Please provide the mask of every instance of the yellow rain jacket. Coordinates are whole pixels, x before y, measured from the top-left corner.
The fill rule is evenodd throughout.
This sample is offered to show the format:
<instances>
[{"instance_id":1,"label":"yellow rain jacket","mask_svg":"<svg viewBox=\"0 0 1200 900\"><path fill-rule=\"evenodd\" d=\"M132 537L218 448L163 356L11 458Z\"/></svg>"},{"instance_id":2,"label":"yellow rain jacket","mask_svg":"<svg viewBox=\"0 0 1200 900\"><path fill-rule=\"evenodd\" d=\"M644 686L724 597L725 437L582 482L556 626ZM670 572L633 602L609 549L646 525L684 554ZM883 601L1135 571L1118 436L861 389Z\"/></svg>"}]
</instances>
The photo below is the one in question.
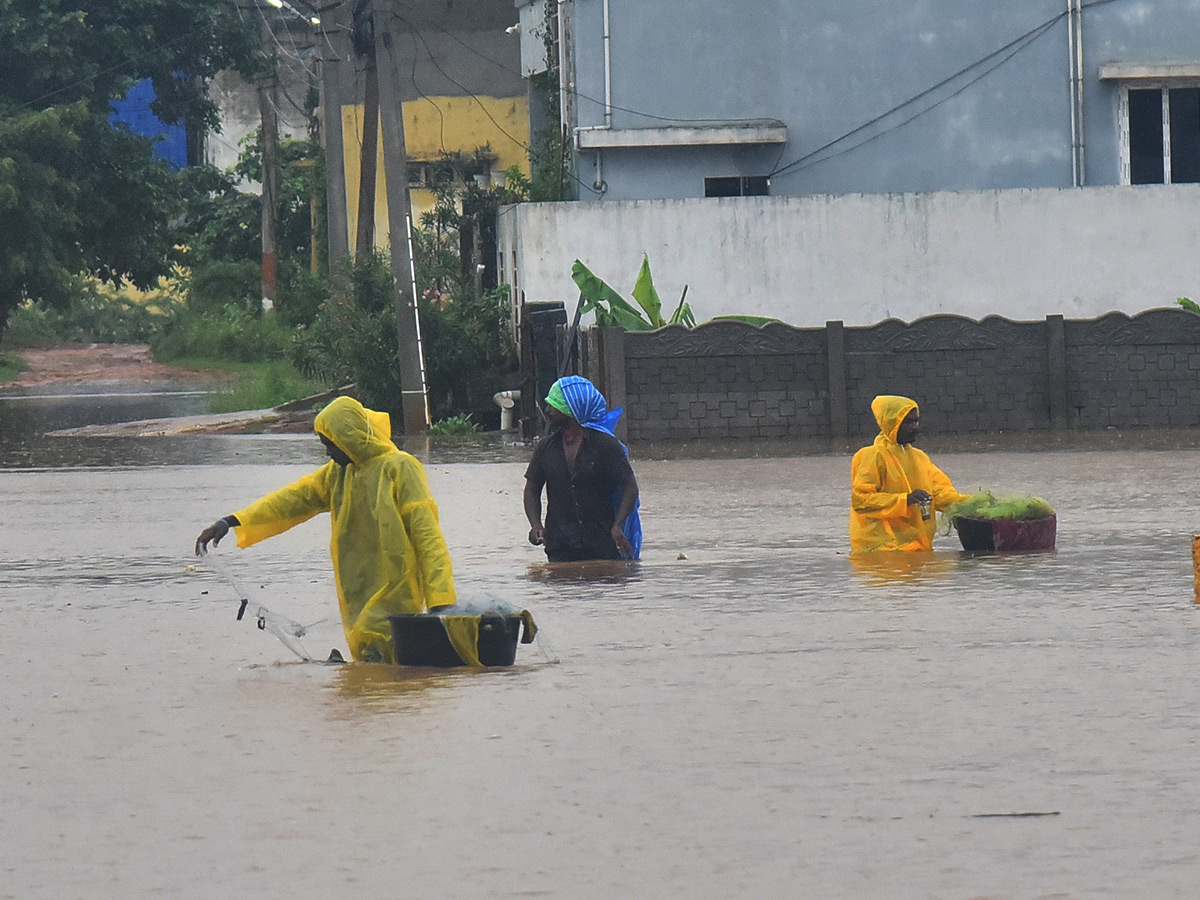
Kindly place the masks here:
<instances>
[{"instance_id":1,"label":"yellow rain jacket","mask_svg":"<svg viewBox=\"0 0 1200 900\"><path fill-rule=\"evenodd\" d=\"M909 412L919 406L916 402L904 397L884 395L874 398L872 409L881 431L872 445L862 448L854 455L851 468L852 486L850 521L851 553L901 550L910 551L931 551L936 527L936 515L922 521L918 505L907 503L908 493L921 488L933 497L933 510L943 509L966 497L956 491L949 478L932 463L928 455L914 446L897 444L895 439L900 425Z\"/></svg>"},{"instance_id":2,"label":"yellow rain jacket","mask_svg":"<svg viewBox=\"0 0 1200 900\"><path fill-rule=\"evenodd\" d=\"M394 652L388 616L421 613L457 602L450 558L439 524L438 513L419 460L393 445L388 414L367 409L351 398L341 396L333 401L316 417L315 431L331 441L353 461L344 467L331 460L322 468L236 512L238 546L244 548L285 531L322 512L330 512L332 531L330 544L342 620L349 648L355 660L394 663Z\"/></svg>"}]
</instances>

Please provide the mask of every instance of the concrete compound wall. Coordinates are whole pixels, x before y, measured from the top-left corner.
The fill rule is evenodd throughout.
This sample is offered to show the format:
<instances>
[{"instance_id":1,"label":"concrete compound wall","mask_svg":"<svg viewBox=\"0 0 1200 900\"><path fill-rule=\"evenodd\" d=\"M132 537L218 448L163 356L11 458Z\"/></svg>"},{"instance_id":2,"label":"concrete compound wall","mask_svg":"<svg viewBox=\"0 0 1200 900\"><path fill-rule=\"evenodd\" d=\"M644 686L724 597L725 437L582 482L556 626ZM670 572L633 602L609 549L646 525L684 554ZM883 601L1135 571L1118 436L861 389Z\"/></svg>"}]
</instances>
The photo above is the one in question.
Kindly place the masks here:
<instances>
[{"instance_id":1,"label":"concrete compound wall","mask_svg":"<svg viewBox=\"0 0 1200 900\"><path fill-rule=\"evenodd\" d=\"M870 437L878 431L869 407L877 394L901 394L917 399L930 430L950 434L1078 428L1200 426L1200 317L1173 309L1158 309L1132 317L1118 312L1093 320L1065 320L1059 316L1023 323L992 316L979 322L956 316L933 316L909 324L892 319L870 327L848 327L834 320L822 328L798 328L777 323L759 327L733 322L711 322L690 330L677 325L650 332L626 332L616 328L591 328L583 334L582 370L605 391L610 407L625 406L624 436L631 441L718 439Z\"/></svg>"},{"instance_id":2,"label":"concrete compound wall","mask_svg":"<svg viewBox=\"0 0 1200 900\"><path fill-rule=\"evenodd\" d=\"M630 296L644 252L648 256L663 305L670 311L687 286L687 299L700 321L722 314L760 315L799 326L820 326L831 319L862 326L893 318L909 321L943 312L977 319L996 314L1015 320L1042 319L1050 315L1089 319L1115 311L1131 313L1172 304L1178 296L1200 293L1200 184L860 195L521 204L501 211L499 232L501 280L513 287L513 302L562 300L571 308L578 293L569 273L577 257L624 296Z\"/></svg>"}]
</instances>

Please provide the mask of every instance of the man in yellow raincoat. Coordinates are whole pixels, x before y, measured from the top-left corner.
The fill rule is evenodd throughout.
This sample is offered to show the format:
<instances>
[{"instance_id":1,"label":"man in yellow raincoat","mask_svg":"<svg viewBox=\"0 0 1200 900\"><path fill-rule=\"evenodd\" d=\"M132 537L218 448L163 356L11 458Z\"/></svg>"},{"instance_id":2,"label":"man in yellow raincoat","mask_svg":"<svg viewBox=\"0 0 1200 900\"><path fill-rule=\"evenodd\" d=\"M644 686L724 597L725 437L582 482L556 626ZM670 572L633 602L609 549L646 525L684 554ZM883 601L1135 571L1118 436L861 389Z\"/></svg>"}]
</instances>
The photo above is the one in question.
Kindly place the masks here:
<instances>
[{"instance_id":1,"label":"man in yellow raincoat","mask_svg":"<svg viewBox=\"0 0 1200 900\"><path fill-rule=\"evenodd\" d=\"M450 557L439 525L438 512L419 460L397 448L391 439L389 415L371 410L349 397L338 397L319 413L314 426L331 459L325 466L202 530L196 542L197 556L206 551L210 540L214 546L234 527L242 549L287 530L323 512L331 513L331 551L341 614L349 649L356 660L394 663L394 653L388 616L424 613L433 608L454 605L456 598Z\"/></svg>"},{"instance_id":2,"label":"man in yellow raincoat","mask_svg":"<svg viewBox=\"0 0 1200 900\"><path fill-rule=\"evenodd\" d=\"M875 398L871 407L881 431L872 444L859 450L853 457L851 469L852 485L850 536L852 553L899 550L912 551L931 551L936 526L935 510L946 508L966 496L956 491L949 478L933 464L927 454L912 445L919 432L919 408L916 402L906 397L882 395Z\"/></svg>"}]
</instances>

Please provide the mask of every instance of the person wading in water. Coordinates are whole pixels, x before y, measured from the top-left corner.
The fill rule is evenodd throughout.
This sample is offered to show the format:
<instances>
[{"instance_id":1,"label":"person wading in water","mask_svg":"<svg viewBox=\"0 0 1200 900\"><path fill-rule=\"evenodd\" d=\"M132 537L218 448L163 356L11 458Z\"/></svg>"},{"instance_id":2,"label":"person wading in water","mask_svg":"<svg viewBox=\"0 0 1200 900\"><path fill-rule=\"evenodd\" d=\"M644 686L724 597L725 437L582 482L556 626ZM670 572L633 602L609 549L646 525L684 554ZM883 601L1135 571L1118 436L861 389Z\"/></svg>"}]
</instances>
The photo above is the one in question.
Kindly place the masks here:
<instances>
[{"instance_id":1,"label":"person wading in water","mask_svg":"<svg viewBox=\"0 0 1200 900\"><path fill-rule=\"evenodd\" d=\"M919 433L919 408L915 401L905 397L883 395L875 397L871 407L881 431L871 445L861 449L854 455L851 466L852 490L850 520L851 553L898 550L911 551L931 551L936 525L935 511L967 498L955 489L950 479L932 462L927 454L912 445Z\"/></svg>"},{"instance_id":2,"label":"person wading in water","mask_svg":"<svg viewBox=\"0 0 1200 900\"><path fill-rule=\"evenodd\" d=\"M623 410L608 411L603 396L585 377L569 376L554 383L547 397L548 417L554 429L537 447L525 474L524 510L530 526L529 543L543 545L549 562L639 558L642 538L638 513L639 489L625 448L612 431ZM544 487L547 500L546 518L543 525L541 496Z\"/></svg>"}]
</instances>

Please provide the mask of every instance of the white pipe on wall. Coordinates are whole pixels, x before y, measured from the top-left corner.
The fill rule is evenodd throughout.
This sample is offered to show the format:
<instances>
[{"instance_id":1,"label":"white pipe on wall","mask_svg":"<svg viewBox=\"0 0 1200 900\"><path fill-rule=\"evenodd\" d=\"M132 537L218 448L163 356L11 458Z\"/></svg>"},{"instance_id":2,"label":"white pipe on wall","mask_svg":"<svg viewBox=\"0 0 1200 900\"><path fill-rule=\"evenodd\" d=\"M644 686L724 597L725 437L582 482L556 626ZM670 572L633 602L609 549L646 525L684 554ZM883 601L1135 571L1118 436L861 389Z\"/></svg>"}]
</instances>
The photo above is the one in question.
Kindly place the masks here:
<instances>
[{"instance_id":1,"label":"white pipe on wall","mask_svg":"<svg viewBox=\"0 0 1200 900\"><path fill-rule=\"evenodd\" d=\"M493 400L501 409L500 431L505 432L515 430L513 423L515 401L519 400L521 395L520 390L509 390L499 392L493 395Z\"/></svg>"},{"instance_id":2,"label":"white pipe on wall","mask_svg":"<svg viewBox=\"0 0 1200 900\"><path fill-rule=\"evenodd\" d=\"M610 5L610 0L603 0L603 32L605 99L604 119L605 127L612 128L612 79L611 56Z\"/></svg>"},{"instance_id":3,"label":"white pipe on wall","mask_svg":"<svg viewBox=\"0 0 1200 900\"><path fill-rule=\"evenodd\" d=\"M1077 107L1075 91L1075 49L1074 8L1075 0L1067 0L1068 52L1070 111L1070 130L1071 152L1072 185L1076 187L1080 186L1078 162L1078 134L1079 124L1077 120Z\"/></svg>"},{"instance_id":4,"label":"white pipe on wall","mask_svg":"<svg viewBox=\"0 0 1200 900\"><path fill-rule=\"evenodd\" d=\"M1086 182L1083 128L1083 110L1084 100L1083 83L1082 0L1068 0L1068 21L1069 77L1071 110L1072 180L1074 186L1083 186Z\"/></svg>"},{"instance_id":5,"label":"white pipe on wall","mask_svg":"<svg viewBox=\"0 0 1200 900\"><path fill-rule=\"evenodd\" d=\"M1076 60L1075 64L1076 72L1076 97L1077 115L1079 131L1078 138L1079 185L1084 186L1086 182L1084 123L1084 86L1083 73L1084 57L1082 29L1083 0L1075 0L1076 6L1076 23L1075 44Z\"/></svg>"}]
</instances>

